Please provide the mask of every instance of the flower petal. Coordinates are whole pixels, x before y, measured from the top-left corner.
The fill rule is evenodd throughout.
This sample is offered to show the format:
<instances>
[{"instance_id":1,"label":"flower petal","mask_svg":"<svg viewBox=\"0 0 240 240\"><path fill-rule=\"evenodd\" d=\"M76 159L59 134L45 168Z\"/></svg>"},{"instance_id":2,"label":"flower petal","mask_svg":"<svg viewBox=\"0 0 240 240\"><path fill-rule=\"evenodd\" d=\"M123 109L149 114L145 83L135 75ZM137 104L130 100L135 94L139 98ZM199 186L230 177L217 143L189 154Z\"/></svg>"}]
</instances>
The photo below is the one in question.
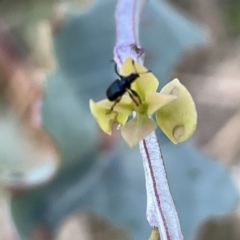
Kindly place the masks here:
<instances>
[{"instance_id":1,"label":"flower petal","mask_svg":"<svg viewBox=\"0 0 240 240\"><path fill-rule=\"evenodd\" d=\"M123 126L121 131L124 139L128 144L131 147L133 147L137 145L139 141L140 141L143 139L153 131L154 131L156 127L156 123L150 118L147 115L143 114L137 114L137 116L132 119Z\"/></svg>"},{"instance_id":2,"label":"flower petal","mask_svg":"<svg viewBox=\"0 0 240 240\"><path fill-rule=\"evenodd\" d=\"M150 238L147 240L160 240L160 235L157 227L153 227L151 233Z\"/></svg>"},{"instance_id":3,"label":"flower petal","mask_svg":"<svg viewBox=\"0 0 240 240\"><path fill-rule=\"evenodd\" d=\"M111 135L112 131L111 129L114 122L115 123L119 123L120 125L124 125L126 122L128 118L128 115L119 113L115 111L109 113L109 109L104 108L100 106L91 99L90 99L89 103L91 112L95 118L99 125L102 130L110 135Z\"/></svg>"},{"instance_id":4,"label":"flower petal","mask_svg":"<svg viewBox=\"0 0 240 240\"><path fill-rule=\"evenodd\" d=\"M121 100L114 108L115 111L123 114L130 115L134 110L134 109L133 105L132 100L128 95L124 95ZM109 101L108 99L105 99L98 102L96 103L100 106L107 109L110 109L114 103L114 102Z\"/></svg>"},{"instance_id":5,"label":"flower petal","mask_svg":"<svg viewBox=\"0 0 240 240\"><path fill-rule=\"evenodd\" d=\"M176 96L172 95L166 95L162 94L155 92L157 93L152 93L147 95L146 98L146 103L148 104L147 111L147 115L149 116L151 115L159 109L165 105L171 102L177 98Z\"/></svg>"},{"instance_id":6,"label":"flower petal","mask_svg":"<svg viewBox=\"0 0 240 240\"><path fill-rule=\"evenodd\" d=\"M171 94L178 97L173 101L159 109L156 113L156 119L158 124L162 130L174 144L187 140L194 132L196 128L197 120L197 114L195 104L190 94L186 88L180 83L178 79L175 79L169 83L165 86L163 88L160 92L162 94Z\"/></svg>"},{"instance_id":7,"label":"flower petal","mask_svg":"<svg viewBox=\"0 0 240 240\"><path fill-rule=\"evenodd\" d=\"M156 91L158 87L159 83L159 82L155 76L147 69L143 66L137 62L133 61L131 58L127 58L123 64L120 74L124 76L127 76L133 73L139 73L140 77L138 78L132 83L131 88L137 92L140 97L142 101L145 101L145 97L147 93L152 93Z\"/></svg>"}]
</instances>

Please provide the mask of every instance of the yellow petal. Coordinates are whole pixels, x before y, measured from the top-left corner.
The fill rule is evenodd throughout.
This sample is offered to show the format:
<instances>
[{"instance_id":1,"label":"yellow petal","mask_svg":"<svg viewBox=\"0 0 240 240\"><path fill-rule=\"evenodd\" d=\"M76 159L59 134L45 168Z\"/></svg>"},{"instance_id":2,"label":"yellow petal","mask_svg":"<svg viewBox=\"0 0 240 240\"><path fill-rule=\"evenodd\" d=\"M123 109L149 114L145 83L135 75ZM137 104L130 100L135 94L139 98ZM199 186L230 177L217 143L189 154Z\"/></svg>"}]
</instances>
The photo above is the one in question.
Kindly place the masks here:
<instances>
[{"instance_id":1,"label":"yellow petal","mask_svg":"<svg viewBox=\"0 0 240 240\"><path fill-rule=\"evenodd\" d=\"M139 141L140 141L143 139L153 131L154 131L156 127L156 123L150 118L146 115L139 115L139 114L134 118L132 119L123 126L121 131L124 139L128 144L131 147L133 147L137 145Z\"/></svg>"},{"instance_id":2,"label":"yellow petal","mask_svg":"<svg viewBox=\"0 0 240 240\"><path fill-rule=\"evenodd\" d=\"M112 130L111 130L113 123L119 123L120 125L124 125L126 122L128 118L129 117L125 114L122 114L115 111L109 113L109 109L104 108L101 106L100 106L91 99L90 98L89 106L90 104L90 109L93 116L94 116L100 127L104 132L109 134L110 136L112 132Z\"/></svg>"},{"instance_id":3,"label":"yellow petal","mask_svg":"<svg viewBox=\"0 0 240 240\"><path fill-rule=\"evenodd\" d=\"M180 83L178 79L174 79L174 80L167 84L160 92L162 94L168 94L176 96L178 98L173 101L159 109L156 113L156 119L158 124L162 130L174 144L187 140L194 132L196 128L197 120L197 114L195 104L190 94L186 88Z\"/></svg>"},{"instance_id":4,"label":"yellow petal","mask_svg":"<svg viewBox=\"0 0 240 240\"><path fill-rule=\"evenodd\" d=\"M145 97L147 93L151 93L156 92L157 88L158 88L159 82L156 77L143 66L137 62L131 62L134 61L130 58L127 58L123 64L122 68L120 72L121 75L126 76L130 75L132 73L136 73L136 72L140 74L140 77L138 78L132 83L131 88L137 92L140 97L142 101L145 101Z\"/></svg>"},{"instance_id":5,"label":"yellow petal","mask_svg":"<svg viewBox=\"0 0 240 240\"><path fill-rule=\"evenodd\" d=\"M134 109L133 105L132 100L128 95L124 95L121 100L114 108L115 111L126 115L130 115L134 110ZM100 106L107 109L110 109L114 103L114 102L109 101L108 99L105 99L98 102L96 103Z\"/></svg>"},{"instance_id":6,"label":"yellow petal","mask_svg":"<svg viewBox=\"0 0 240 240\"><path fill-rule=\"evenodd\" d=\"M159 109L165 105L171 102L177 98L176 96L172 95L166 95L155 92L155 93L148 94L146 97L146 102L148 106L147 107L147 115L149 116L151 115Z\"/></svg>"},{"instance_id":7,"label":"yellow petal","mask_svg":"<svg viewBox=\"0 0 240 240\"><path fill-rule=\"evenodd\" d=\"M157 227L153 227L155 228L152 228L151 234L149 239L147 240L160 240L160 237L159 232Z\"/></svg>"}]
</instances>

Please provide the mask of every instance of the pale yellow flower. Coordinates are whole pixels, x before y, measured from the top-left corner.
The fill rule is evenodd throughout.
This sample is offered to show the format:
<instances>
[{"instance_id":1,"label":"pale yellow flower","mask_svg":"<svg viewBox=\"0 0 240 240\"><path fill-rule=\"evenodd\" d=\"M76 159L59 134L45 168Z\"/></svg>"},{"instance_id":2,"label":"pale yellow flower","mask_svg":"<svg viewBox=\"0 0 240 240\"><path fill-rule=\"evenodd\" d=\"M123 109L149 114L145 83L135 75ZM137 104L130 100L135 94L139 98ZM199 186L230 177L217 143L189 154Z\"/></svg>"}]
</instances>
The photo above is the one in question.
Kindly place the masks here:
<instances>
[{"instance_id":1,"label":"pale yellow flower","mask_svg":"<svg viewBox=\"0 0 240 240\"><path fill-rule=\"evenodd\" d=\"M110 113L110 109L113 103L106 99L96 103L92 100L90 100L90 108L93 115L104 132L111 134L112 124L117 123L119 128L121 128L122 135L126 142L132 147L149 134L158 126L151 117L156 111L156 119L159 126L172 142L176 143L184 141L192 135L196 127L197 119L197 114L194 102L190 94L184 86L176 79L164 86L162 90L158 93L157 90L159 83L155 76L143 66L129 58L123 63L120 73L123 76L127 76L136 71L141 75L131 84L131 89L137 92L141 100L141 104L137 106L128 94L124 95L119 103L115 106L113 111ZM134 111L134 117L127 122L128 118Z\"/></svg>"}]
</instances>

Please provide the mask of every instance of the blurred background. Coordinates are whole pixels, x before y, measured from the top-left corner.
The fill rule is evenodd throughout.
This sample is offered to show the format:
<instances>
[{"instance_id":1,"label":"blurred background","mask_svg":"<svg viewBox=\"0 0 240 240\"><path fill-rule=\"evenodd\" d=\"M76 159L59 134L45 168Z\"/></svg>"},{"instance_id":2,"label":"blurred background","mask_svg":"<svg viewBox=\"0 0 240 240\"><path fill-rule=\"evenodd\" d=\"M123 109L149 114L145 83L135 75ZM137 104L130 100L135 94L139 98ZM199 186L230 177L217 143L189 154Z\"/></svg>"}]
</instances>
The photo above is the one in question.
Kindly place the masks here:
<instances>
[{"instance_id":1,"label":"blurred background","mask_svg":"<svg viewBox=\"0 0 240 240\"><path fill-rule=\"evenodd\" d=\"M87 240L98 239L135 240L148 239L151 231L146 220L146 192L142 161L138 148L130 149L116 131L111 138L100 131L89 111L88 104L90 98L96 101L105 98L105 90L116 77L111 61L115 38L115 26L114 11L117 1L110 0L28 1L0 0L1 17L0 22L0 167L0 239L7 240ZM160 79L160 88L176 76L188 88L196 102L199 118L197 131L192 138L185 143L174 145L157 129L157 134L163 153L171 191L179 216L183 234L186 240L240 240L240 214L238 201L240 188L240 126L240 71L239 66L240 54L240 0L150 0L144 5L140 26L140 43L146 51L145 65Z\"/></svg>"}]
</instances>

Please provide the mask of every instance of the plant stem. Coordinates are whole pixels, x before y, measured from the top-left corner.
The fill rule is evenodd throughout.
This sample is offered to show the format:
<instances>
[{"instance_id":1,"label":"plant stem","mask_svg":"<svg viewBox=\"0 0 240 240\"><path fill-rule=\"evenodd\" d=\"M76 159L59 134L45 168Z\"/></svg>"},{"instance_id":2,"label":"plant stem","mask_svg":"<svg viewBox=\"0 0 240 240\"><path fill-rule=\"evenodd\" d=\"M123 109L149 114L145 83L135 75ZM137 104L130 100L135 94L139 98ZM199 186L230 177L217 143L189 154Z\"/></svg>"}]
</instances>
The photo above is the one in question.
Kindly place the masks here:
<instances>
[{"instance_id":1,"label":"plant stem","mask_svg":"<svg viewBox=\"0 0 240 240\"><path fill-rule=\"evenodd\" d=\"M153 132L139 143L140 150L142 157L146 182L147 200L147 219L151 227L158 227L161 239L162 240L181 240L183 238L178 217L168 184L167 178L162 155L160 149L155 132ZM139 16L144 0L118 0L115 17L116 17L116 43L114 49L114 59L120 69L122 64L127 57L130 57L141 64L143 64L144 56L144 49L140 47L138 37Z\"/></svg>"},{"instance_id":2,"label":"plant stem","mask_svg":"<svg viewBox=\"0 0 240 240\"><path fill-rule=\"evenodd\" d=\"M127 57L130 57L136 61L143 63L144 51L139 45L138 40L138 25L140 12L143 4L144 0L119 0L117 6L115 15L116 21L116 43L114 49L114 59L119 68Z\"/></svg>"}]
</instances>

